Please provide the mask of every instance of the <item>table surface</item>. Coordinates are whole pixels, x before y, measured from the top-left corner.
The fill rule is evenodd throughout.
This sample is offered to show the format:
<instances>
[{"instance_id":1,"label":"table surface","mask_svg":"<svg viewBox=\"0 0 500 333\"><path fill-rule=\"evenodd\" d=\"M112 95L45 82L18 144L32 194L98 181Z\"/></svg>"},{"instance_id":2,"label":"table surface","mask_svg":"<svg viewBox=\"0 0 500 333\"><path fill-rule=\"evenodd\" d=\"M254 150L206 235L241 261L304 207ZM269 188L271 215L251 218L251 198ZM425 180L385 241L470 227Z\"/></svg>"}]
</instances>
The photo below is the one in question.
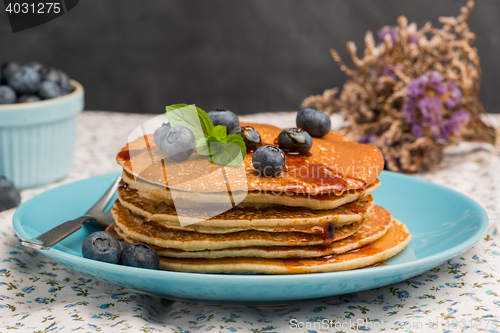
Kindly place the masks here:
<instances>
[{"instance_id":1,"label":"table surface","mask_svg":"<svg viewBox=\"0 0 500 333\"><path fill-rule=\"evenodd\" d=\"M455 332L500 332L500 238L496 230L498 223L498 193L500 177L500 157L489 145L464 143L447 149L439 170L415 176L446 186L470 196L485 208L490 218L490 226L485 236L474 248L430 271L405 281L381 288L333 298L327 301L294 304L278 307L242 307L205 305L170 301L153 296L142 294L75 273L21 245L12 227L13 209L0 213L0 332L15 328L19 332L77 331L88 332L116 332L125 330L147 332L331 332L336 330L325 326L325 320L334 321L339 331L362 330L381 331L398 330L404 332L448 331ZM88 111L80 115L73 167L67 178L52 184L22 191L23 202L40 193L66 183L122 170L115 162L116 151L126 143L129 133L143 122L151 119L153 115L126 114ZM293 127L295 114L283 112L241 116L239 120L279 124L283 127Z\"/></svg>"}]
</instances>

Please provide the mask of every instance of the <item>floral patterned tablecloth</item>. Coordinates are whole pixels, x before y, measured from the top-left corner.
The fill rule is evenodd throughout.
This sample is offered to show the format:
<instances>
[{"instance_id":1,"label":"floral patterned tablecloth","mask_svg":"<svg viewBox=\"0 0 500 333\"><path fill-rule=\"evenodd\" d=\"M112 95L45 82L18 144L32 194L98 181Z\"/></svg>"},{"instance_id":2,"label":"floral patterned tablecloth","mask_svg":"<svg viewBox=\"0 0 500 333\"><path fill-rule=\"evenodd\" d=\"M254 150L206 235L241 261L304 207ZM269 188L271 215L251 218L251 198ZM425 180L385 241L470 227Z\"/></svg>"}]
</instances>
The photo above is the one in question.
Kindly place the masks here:
<instances>
[{"instance_id":1,"label":"floral patterned tablecloth","mask_svg":"<svg viewBox=\"0 0 500 333\"><path fill-rule=\"evenodd\" d=\"M472 249L436 268L413 278L389 286L334 298L328 301L293 304L279 307L246 307L206 305L177 302L139 293L75 273L35 252L22 246L12 227L13 210L0 213L0 332L66 332L70 331L87 332L279 332L389 331L394 330L404 332L500 332L500 237L497 233L498 219L498 193L500 177L500 158L492 148L482 144L462 144L448 150L439 170L417 176L462 192L480 203L487 211L490 218L490 226L484 238ZM123 114L103 112L85 112L80 116L74 164L70 174L63 180L46 186L22 191L23 202L48 189L70 182L121 170L115 162L115 153L126 141L129 133L142 122L151 119L152 115ZM294 125L294 113L268 113L241 117L241 120L274 123L284 127Z\"/></svg>"}]
</instances>

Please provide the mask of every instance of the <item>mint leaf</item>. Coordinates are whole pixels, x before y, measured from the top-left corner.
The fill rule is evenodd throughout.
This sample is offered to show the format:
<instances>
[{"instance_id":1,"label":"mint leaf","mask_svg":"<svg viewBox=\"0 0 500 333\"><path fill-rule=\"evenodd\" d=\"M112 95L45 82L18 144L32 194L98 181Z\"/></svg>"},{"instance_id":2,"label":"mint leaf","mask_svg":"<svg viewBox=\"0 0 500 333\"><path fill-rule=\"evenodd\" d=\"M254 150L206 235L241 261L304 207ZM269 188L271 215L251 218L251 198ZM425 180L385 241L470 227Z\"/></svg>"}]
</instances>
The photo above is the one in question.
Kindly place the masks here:
<instances>
[{"instance_id":1,"label":"mint leaf","mask_svg":"<svg viewBox=\"0 0 500 333\"><path fill-rule=\"evenodd\" d=\"M167 117L172 126L176 126L180 125L185 126L190 129L193 133L197 141L203 138L211 136L214 126L211 120L205 112L199 108L193 105L181 104L176 104L166 107Z\"/></svg>"},{"instance_id":2,"label":"mint leaf","mask_svg":"<svg viewBox=\"0 0 500 333\"><path fill-rule=\"evenodd\" d=\"M218 126L215 126L211 134L211 136L215 137L216 138L220 141L222 142L226 141L227 136L227 132L226 127L221 125L216 125Z\"/></svg>"},{"instance_id":3,"label":"mint leaf","mask_svg":"<svg viewBox=\"0 0 500 333\"><path fill-rule=\"evenodd\" d=\"M242 163L246 155L246 148L245 144L243 140L240 135L234 134L230 134L227 138L227 142L215 142L211 144L211 147L217 147L216 152L209 157L211 162L223 165L232 166L237 166Z\"/></svg>"},{"instance_id":4,"label":"mint leaf","mask_svg":"<svg viewBox=\"0 0 500 333\"><path fill-rule=\"evenodd\" d=\"M201 139L196 142L196 148L197 148L196 152L201 155L205 155L207 156L215 154L219 149L221 147L217 145L212 144L215 142L219 142L214 137L210 137L206 139Z\"/></svg>"},{"instance_id":5,"label":"mint leaf","mask_svg":"<svg viewBox=\"0 0 500 333\"><path fill-rule=\"evenodd\" d=\"M246 152L246 147L242 138L236 134L227 135L227 130L225 126L218 125L214 126L212 121L205 111L193 105L181 104L176 104L166 107L167 117L172 126L176 126L180 125L185 126L193 132L196 140L196 152L200 155L208 156L209 160L214 163L222 165L236 166L243 162Z\"/></svg>"}]
</instances>

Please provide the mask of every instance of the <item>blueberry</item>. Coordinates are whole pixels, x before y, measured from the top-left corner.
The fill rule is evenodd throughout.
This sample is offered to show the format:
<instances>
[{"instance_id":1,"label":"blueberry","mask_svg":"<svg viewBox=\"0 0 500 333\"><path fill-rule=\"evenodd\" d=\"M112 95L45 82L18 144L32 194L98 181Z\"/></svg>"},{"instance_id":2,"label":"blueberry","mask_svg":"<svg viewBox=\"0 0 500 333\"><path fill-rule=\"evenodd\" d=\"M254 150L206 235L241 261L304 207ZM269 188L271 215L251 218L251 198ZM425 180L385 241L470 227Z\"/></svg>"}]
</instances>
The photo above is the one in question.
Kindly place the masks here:
<instances>
[{"instance_id":1,"label":"blueberry","mask_svg":"<svg viewBox=\"0 0 500 333\"><path fill-rule=\"evenodd\" d=\"M3 86L0 86L0 104L11 104L15 102L16 100L16 94L14 90L10 87L5 85L1 85Z\"/></svg>"},{"instance_id":2,"label":"blueberry","mask_svg":"<svg viewBox=\"0 0 500 333\"><path fill-rule=\"evenodd\" d=\"M230 134L236 134L240 135L245 143L248 152L249 151L254 151L262 145L261 137L258 131L253 128L254 127L248 126L239 126L232 130Z\"/></svg>"},{"instance_id":3,"label":"blueberry","mask_svg":"<svg viewBox=\"0 0 500 333\"><path fill-rule=\"evenodd\" d=\"M178 162L183 161L189 158L193 152L195 147L195 137L191 130L184 126L178 125L180 126L175 126L168 130L161 143L161 148L164 153L170 160Z\"/></svg>"},{"instance_id":4,"label":"blueberry","mask_svg":"<svg viewBox=\"0 0 500 333\"><path fill-rule=\"evenodd\" d=\"M120 246L120 253L122 253L125 248L127 245L127 244L124 239L118 239Z\"/></svg>"},{"instance_id":5,"label":"blueberry","mask_svg":"<svg viewBox=\"0 0 500 333\"><path fill-rule=\"evenodd\" d=\"M305 154L311 149L313 142L311 137L308 132L300 129L294 128L290 128L282 131L279 135L277 139L279 148L286 152L290 153L294 153Z\"/></svg>"},{"instance_id":6,"label":"blueberry","mask_svg":"<svg viewBox=\"0 0 500 333\"><path fill-rule=\"evenodd\" d=\"M158 269L159 265L159 256L156 250L145 244L141 243L134 243L126 246L121 255L120 262L123 265L134 267L150 269Z\"/></svg>"},{"instance_id":7,"label":"blueberry","mask_svg":"<svg viewBox=\"0 0 500 333\"><path fill-rule=\"evenodd\" d=\"M239 119L237 115L231 111L222 109L216 109L215 111L211 111L207 113L208 115L211 119L214 125L214 126L221 125L226 127L226 131L229 135L233 129L239 126Z\"/></svg>"},{"instance_id":8,"label":"blueberry","mask_svg":"<svg viewBox=\"0 0 500 333\"><path fill-rule=\"evenodd\" d=\"M41 98L36 95L24 95L20 97L16 100L16 103L29 103L34 102L41 101Z\"/></svg>"},{"instance_id":9,"label":"blueberry","mask_svg":"<svg viewBox=\"0 0 500 333\"><path fill-rule=\"evenodd\" d=\"M299 111L296 118L296 123L297 127L302 129L308 132L311 136L316 137L322 137L330 131L331 127L331 121L328 115L320 111L308 108L306 108Z\"/></svg>"},{"instance_id":10,"label":"blueberry","mask_svg":"<svg viewBox=\"0 0 500 333\"><path fill-rule=\"evenodd\" d=\"M70 78L64 71L60 70L55 70L58 72L59 76L59 82L58 82L62 90L63 94L67 94L73 91L74 90L70 82Z\"/></svg>"},{"instance_id":11,"label":"blueberry","mask_svg":"<svg viewBox=\"0 0 500 333\"><path fill-rule=\"evenodd\" d=\"M50 81L46 80L46 81L41 82L39 89L38 94L42 99L50 99L59 97L63 95L62 91L58 84L52 81Z\"/></svg>"},{"instance_id":12,"label":"blueberry","mask_svg":"<svg viewBox=\"0 0 500 333\"><path fill-rule=\"evenodd\" d=\"M84 258L86 258L104 262L113 263L118 263L120 256L121 252L121 248L119 243L115 236L108 232L104 231L98 231L100 232L95 232L88 236L84 241L82 247L82 254Z\"/></svg>"},{"instance_id":13,"label":"blueberry","mask_svg":"<svg viewBox=\"0 0 500 333\"><path fill-rule=\"evenodd\" d=\"M46 80L54 82L59 84L60 78L59 72L55 69L51 67L45 67L40 70L41 80L44 81Z\"/></svg>"},{"instance_id":14,"label":"blueberry","mask_svg":"<svg viewBox=\"0 0 500 333\"><path fill-rule=\"evenodd\" d=\"M10 61L3 64L1 68L3 78L6 83L8 79L14 71L20 67L21 67L20 63L14 61Z\"/></svg>"},{"instance_id":15,"label":"blueberry","mask_svg":"<svg viewBox=\"0 0 500 333\"><path fill-rule=\"evenodd\" d=\"M33 61L26 63L24 66L31 68L38 72L44 67L42 64L36 61Z\"/></svg>"},{"instance_id":16,"label":"blueberry","mask_svg":"<svg viewBox=\"0 0 500 333\"><path fill-rule=\"evenodd\" d=\"M40 84L40 77L39 73L31 68L23 66L14 71L7 79L9 85L19 94L32 94L37 92L39 88Z\"/></svg>"},{"instance_id":17,"label":"blueberry","mask_svg":"<svg viewBox=\"0 0 500 333\"><path fill-rule=\"evenodd\" d=\"M284 152L279 148L275 146L267 145L259 148L253 153L252 162L254 168L262 175L266 177L275 177L282 173L286 164L286 157Z\"/></svg>"},{"instance_id":18,"label":"blueberry","mask_svg":"<svg viewBox=\"0 0 500 333\"><path fill-rule=\"evenodd\" d=\"M19 192L11 181L0 175L0 211L2 211L13 208L18 206L21 200L21 197Z\"/></svg>"},{"instance_id":19,"label":"blueberry","mask_svg":"<svg viewBox=\"0 0 500 333\"><path fill-rule=\"evenodd\" d=\"M155 143L158 148L162 149L162 143L167 133L170 129L171 127L170 123L163 123L162 126L161 126L155 130L153 137L153 139Z\"/></svg>"}]
</instances>

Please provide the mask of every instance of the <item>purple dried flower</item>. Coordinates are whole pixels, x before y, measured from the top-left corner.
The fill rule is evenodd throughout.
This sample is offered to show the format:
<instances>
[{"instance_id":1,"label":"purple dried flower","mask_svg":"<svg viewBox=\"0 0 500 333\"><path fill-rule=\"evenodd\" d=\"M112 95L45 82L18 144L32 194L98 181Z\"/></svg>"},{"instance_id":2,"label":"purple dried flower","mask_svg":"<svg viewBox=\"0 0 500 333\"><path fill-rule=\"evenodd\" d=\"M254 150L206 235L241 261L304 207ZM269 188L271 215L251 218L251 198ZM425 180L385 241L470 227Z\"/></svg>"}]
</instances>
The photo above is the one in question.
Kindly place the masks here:
<instances>
[{"instance_id":1,"label":"purple dried flower","mask_svg":"<svg viewBox=\"0 0 500 333\"><path fill-rule=\"evenodd\" d=\"M455 81L449 81L448 84L448 88L449 98L445 103L446 106L451 109L455 107L460 102L462 95L462 93L460 89L457 85Z\"/></svg>"},{"instance_id":2,"label":"purple dried flower","mask_svg":"<svg viewBox=\"0 0 500 333\"><path fill-rule=\"evenodd\" d=\"M435 139L443 139L447 138L453 134L459 133L462 128L464 123L470 121L470 116L465 110L461 109L452 114L450 118L445 122L438 135L435 136Z\"/></svg>"},{"instance_id":3,"label":"purple dried flower","mask_svg":"<svg viewBox=\"0 0 500 333\"><path fill-rule=\"evenodd\" d=\"M376 136L378 135L370 134L364 134L366 135L362 135L358 141L360 143L372 143L376 141L378 137Z\"/></svg>"},{"instance_id":4,"label":"purple dried flower","mask_svg":"<svg viewBox=\"0 0 500 333\"><path fill-rule=\"evenodd\" d=\"M382 68L382 72L386 75L396 78L398 76L390 69L388 68L390 67L383 66Z\"/></svg>"},{"instance_id":5,"label":"purple dried flower","mask_svg":"<svg viewBox=\"0 0 500 333\"><path fill-rule=\"evenodd\" d=\"M443 77L439 72L433 71L432 71L429 76L429 86L432 88L441 95L443 95L446 91L446 86L442 83L443 79Z\"/></svg>"},{"instance_id":6,"label":"purple dried flower","mask_svg":"<svg viewBox=\"0 0 500 333\"><path fill-rule=\"evenodd\" d=\"M455 133L459 132L464 122L468 122L470 120L470 116L465 110L461 109L452 114L450 118L450 120L453 124L454 125L453 129ZM457 125L460 124L459 126Z\"/></svg>"},{"instance_id":7,"label":"purple dried flower","mask_svg":"<svg viewBox=\"0 0 500 333\"><path fill-rule=\"evenodd\" d=\"M398 35L398 27L384 26L378 31L378 35L381 40L384 40L386 35L390 35L390 37L392 45L394 45L396 41L396 39Z\"/></svg>"},{"instance_id":8,"label":"purple dried flower","mask_svg":"<svg viewBox=\"0 0 500 333\"><path fill-rule=\"evenodd\" d=\"M413 98L422 97L425 93L424 89L422 86L422 79L418 78L413 80L407 85L407 96Z\"/></svg>"},{"instance_id":9,"label":"purple dried flower","mask_svg":"<svg viewBox=\"0 0 500 333\"><path fill-rule=\"evenodd\" d=\"M416 121L416 106L415 101L411 99L412 100L406 100L403 104L401 110L403 117L404 123L406 124L415 123Z\"/></svg>"},{"instance_id":10,"label":"purple dried flower","mask_svg":"<svg viewBox=\"0 0 500 333\"><path fill-rule=\"evenodd\" d=\"M423 136L423 130L421 126L417 124L413 124L411 131L414 137L418 139L419 138Z\"/></svg>"},{"instance_id":11,"label":"purple dried flower","mask_svg":"<svg viewBox=\"0 0 500 333\"><path fill-rule=\"evenodd\" d=\"M438 97L427 97L419 100L417 103L418 108L420 109L425 120L426 119L432 119L434 114L441 114L442 109L443 105L441 99Z\"/></svg>"}]
</instances>

